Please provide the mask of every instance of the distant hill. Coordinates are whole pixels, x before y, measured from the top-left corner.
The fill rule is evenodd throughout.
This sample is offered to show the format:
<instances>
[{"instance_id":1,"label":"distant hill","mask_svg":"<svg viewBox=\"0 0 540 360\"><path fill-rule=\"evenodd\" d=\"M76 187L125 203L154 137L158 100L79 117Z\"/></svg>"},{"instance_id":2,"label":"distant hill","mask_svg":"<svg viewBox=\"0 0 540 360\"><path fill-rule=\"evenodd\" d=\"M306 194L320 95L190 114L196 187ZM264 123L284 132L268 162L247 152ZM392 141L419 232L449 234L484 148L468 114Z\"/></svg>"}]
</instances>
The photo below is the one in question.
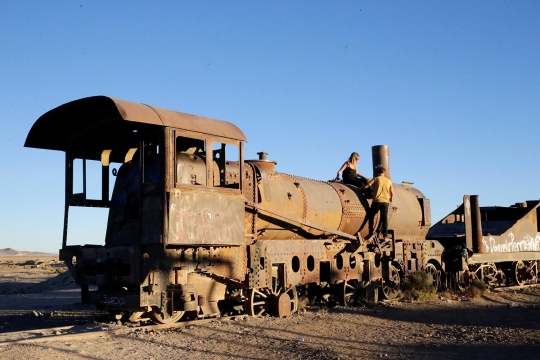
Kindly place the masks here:
<instances>
[{"instance_id":1,"label":"distant hill","mask_svg":"<svg viewBox=\"0 0 540 360\"><path fill-rule=\"evenodd\" d=\"M12 248L6 248L4 249L0 249L0 257L3 256L55 256L58 254L52 253L39 252L25 251L19 251Z\"/></svg>"}]
</instances>

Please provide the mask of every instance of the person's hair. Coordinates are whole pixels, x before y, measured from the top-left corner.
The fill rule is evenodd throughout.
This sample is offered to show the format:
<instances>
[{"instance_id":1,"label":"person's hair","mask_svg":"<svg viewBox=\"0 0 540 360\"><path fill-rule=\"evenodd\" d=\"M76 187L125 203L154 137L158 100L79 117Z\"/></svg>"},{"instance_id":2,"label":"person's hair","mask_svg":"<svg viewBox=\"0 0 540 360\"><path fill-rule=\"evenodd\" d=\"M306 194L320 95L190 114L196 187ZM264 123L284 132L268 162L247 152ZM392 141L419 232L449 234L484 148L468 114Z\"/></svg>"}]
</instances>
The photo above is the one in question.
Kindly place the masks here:
<instances>
[{"instance_id":1,"label":"person's hair","mask_svg":"<svg viewBox=\"0 0 540 360\"><path fill-rule=\"evenodd\" d=\"M378 169L378 174L383 174L387 171L386 170L383 166L379 166Z\"/></svg>"},{"instance_id":2,"label":"person's hair","mask_svg":"<svg viewBox=\"0 0 540 360\"><path fill-rule=\"evenodd\" d=\"M357 152L353 152L350 156L348 160L349 163L356 165L358 161L359 157L359 154Z\"/></svg>"}]
</instances>

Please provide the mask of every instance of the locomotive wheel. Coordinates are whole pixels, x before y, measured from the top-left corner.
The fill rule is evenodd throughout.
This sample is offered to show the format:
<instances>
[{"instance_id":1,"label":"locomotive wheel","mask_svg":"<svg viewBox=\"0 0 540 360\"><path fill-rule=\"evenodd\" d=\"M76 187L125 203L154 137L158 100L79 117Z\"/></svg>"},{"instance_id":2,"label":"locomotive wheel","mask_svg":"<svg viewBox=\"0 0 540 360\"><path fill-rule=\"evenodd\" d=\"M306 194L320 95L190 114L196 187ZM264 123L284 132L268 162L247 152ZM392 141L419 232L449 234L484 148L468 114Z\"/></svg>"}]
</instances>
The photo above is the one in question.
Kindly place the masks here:
<instances>
[{"instance_id":1,"label":"locomotive wheel","mask_svg":"<svg viewBox=\"0 0 540 360\"><path fill-rule=\"evenodd\" d=\"M435 265L431 263L427 263L424 269L424 272L432 276L433 282L433 287L436 289L440 289L441 285L440 278L440 274Z\"/></svg>"},{"instance_id":2,"label":"locomotive wheel","mask_svg":"<svg viewBox=\"0 0 540 360\"><path fill-rule=\"evenodd\" d=\"M266 313L266 314L279 317L287 317L292 313L297 311L298 307L298 297L295 286L292 286L286 289L278 286L276 281L275 284L272 288L254 289L248 289L245 307L246 313L250 316L260 316Z\"/></svg>"},{"instance_id":3,"label":"locomotive wheel","mask_svg":"<svg viewBox=\"0 0 540 360\"><path fill-rule=\"evenodd\" d=\"M389 264L388 274L383 274L383 280L381 288L381 292L380 295L383 300L394 300L398 299L402 296L400 289L401 280L401 276L400 271L396 267L391 264Z\"/></svg>"},{"instance_id":4,"label":"locomotive wheel","mask_svg":"<svg viewBox=\"0 0 540 360\"><path fill-rule=\"evenodd\" d=\"M219 302L219 308L223 315L236 315L244 313L245 299L245 289L235 288L231 288L227 287L225 293L225 299Z\"/></svg>"},{"instance_id":5,"label":"locomotive wheel","mask_svg":"<svg viewBox=\"0 0 540 360\"><path fill-rule=\"evenodd\" d=\"M150 313L149 311L149 316L151 320L158 324L168 324L176 322L184 315L185 311L174 311L170 314L166 312L151 311Z\"/></svg>"},{"instance_id":6,"label":"locomotive wheel","mask_svg":"<svg viewBox=\"0 0 540 360\"><path fill-rule=\"evenodd\" d=\"M522 262L524 261L516 261L512 263L512 278L515 284L519 286L525 285L526 282L528 278L527 277L527 266Z\"/></svg>"},{"instance_id":7,"label":"locomotive wheel","mask_svg":"<svg viewBox=\"0 0 540 360\"><path fill-rule=\"evenodd\" d=\"M503 271L498 269L494 263L488 263L483 266L482 273L483 277L482 278L483 281L490 286L499 286L503 285L506 281L506 277Z\"/></svg>"},{"instance_id":8,"label":"locomotive wheel","mask_svg":"<svg viewBox=\"0 0 540 360\"><path fill-rule=\"evenodd\" d=\"M357 286L358 280L346 280L338 284L338 294L337 301L340 306L345 306L345 307L353 305L356 300Z\"/></svg>"},{"instance_id":9,"label":"locomotive wheel","mask_svg":"<svg viewBox=\"0 0 540 360\"><path fill-rule=\"evenodd\" d=\"M331 300L334 293L334 289L326 282L318 285L314 284L309 284L308 297L309 303L314 304L330 304Z\"/></svg>"}]
</instances>

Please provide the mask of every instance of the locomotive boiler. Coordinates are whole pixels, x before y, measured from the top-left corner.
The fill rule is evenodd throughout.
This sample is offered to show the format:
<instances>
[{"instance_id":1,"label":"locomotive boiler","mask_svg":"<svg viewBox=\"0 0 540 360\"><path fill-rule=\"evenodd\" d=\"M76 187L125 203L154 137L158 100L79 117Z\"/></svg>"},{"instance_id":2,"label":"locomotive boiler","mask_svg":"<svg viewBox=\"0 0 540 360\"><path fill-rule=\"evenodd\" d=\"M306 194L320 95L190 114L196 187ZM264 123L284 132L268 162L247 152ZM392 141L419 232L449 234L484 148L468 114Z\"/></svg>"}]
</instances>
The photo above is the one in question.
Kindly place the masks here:
<instances>
[{"instance_id":1,"label":"locomotive boiler","mask_svg":"<svg viewBox=\"0 0 540 360\"><path fill-rule=\"evenodd\" d=\"M395 195L389 211L389 229L390 243L381 245L378 233L366 240L367 229L358 232L371 202L370 195L351 185L330 181L318 181L276 171L276 161L268 159L262 152L256 160L244 160L244 133L231 123L102 96L77 100L60 106L41 116L29 132L25 146L65 152L65 209L63 238L60 256L81 288L82 302L137 320L146 314L156 323L169 323L183 318L202 318L226 313L267 314L283 317L297 310L299 295L346 305L358 293L374 299L378 296L388 299L398 296L401 277L409 272L422 271L438 274L444 270L442 259L444 248L438 240L425 240L431 221L429 200L409 183L394 184ZM68 220L71 207L109 208L105 239L96 239L96 245L68 245ZM388 146L374 146L373 151L373 168L382 165L389 168ZM101 188L97 196L87 191L88 170L99 169Z\"/></svg>"}]
</instances>

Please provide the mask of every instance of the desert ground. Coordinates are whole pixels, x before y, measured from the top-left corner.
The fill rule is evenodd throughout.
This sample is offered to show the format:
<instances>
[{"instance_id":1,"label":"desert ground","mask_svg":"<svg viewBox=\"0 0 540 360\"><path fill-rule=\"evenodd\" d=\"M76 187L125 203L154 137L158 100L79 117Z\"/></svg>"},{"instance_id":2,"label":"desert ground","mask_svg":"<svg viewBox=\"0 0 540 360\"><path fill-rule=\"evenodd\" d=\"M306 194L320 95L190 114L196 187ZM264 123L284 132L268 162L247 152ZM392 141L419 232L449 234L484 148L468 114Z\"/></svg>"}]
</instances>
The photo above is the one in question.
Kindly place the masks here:
<instances>
[{"instance_id":1,"label":"desert ground","mask_svg":"<svg viewBox=\"0 0 540 360\"><path fill-rule=\"evenodd\" d=\"M104 359L119 358L142 359L362 359L386 358L391 359L509 359L538 358L540 351L540 288L536 286L504 291L488 291L478 298L470 298L454 294L440 294L437 300L423 303L407 302L381 303L373 308L359 307L348 308L340 307L307 306L289 318L282 319L267 317L252 318L246 317L224 322L214 321L198 325L155 330L111 320L106 314L80 302L79 290L63 264L54 256L19 256L0 256L0 351L3 359ZM54 339L55 335L92 333L101 330L112 330L100 337L91 336ZM23 339L40 339L48 336L52 339L45 342L15 343Z\"/></svg>"}]
</instances>

